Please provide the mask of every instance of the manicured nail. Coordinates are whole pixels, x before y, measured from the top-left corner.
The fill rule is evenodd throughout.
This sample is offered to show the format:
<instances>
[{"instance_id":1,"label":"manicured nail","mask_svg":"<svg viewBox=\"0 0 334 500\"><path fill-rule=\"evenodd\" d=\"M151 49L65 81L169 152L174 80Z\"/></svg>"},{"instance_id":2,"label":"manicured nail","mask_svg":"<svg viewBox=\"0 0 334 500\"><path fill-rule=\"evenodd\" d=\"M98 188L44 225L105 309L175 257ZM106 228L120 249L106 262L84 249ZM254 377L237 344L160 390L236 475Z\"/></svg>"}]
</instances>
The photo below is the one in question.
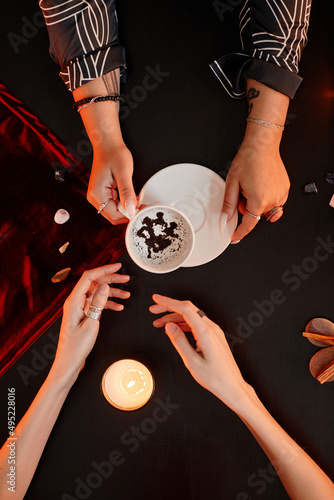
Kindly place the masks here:
<instances>
[{"instance_id":1,"label":"manicured nail","mask_svg":"<svg viewBox=\"0 0 334 500\"><path fill-rule=\"evenodd\" d=\"M176 331L176 325L173 323L167 323L166 328L168 331L168 332L172 333Z\"/></svg>"},{"instance_id":2,"label":"manicured nail","mask_svg":"<svg viewBox=\"0 0 334 500\"><path fill-rule=\"evenodd\" d=\"M236 241L231 241L231 244L237 244L242 240L234 240Z\"/></svg>"},{"instance_id":3,"label":"manicured nail","mask_svg":"<svg viewBox=\"0 0 334 500\"><path fill-rule=\"evenodd\" d=\"M221 213L221 215L219 221L219 227L220 235L222 235L224 231L226 226L227 220L228 217L226 213Z\"/></svg>"},{"instance_id":4,"label":"manicured nail","mask_svg":"<svg viewBox=\"0 0 334 500\"><path fill-rule=\"evenodd\" d=\"M131 198L125 201L125 208L127 211L130 217L130 219L134 218L136 215L136 207L134 202Z\"/></svg>"}]
</instances>

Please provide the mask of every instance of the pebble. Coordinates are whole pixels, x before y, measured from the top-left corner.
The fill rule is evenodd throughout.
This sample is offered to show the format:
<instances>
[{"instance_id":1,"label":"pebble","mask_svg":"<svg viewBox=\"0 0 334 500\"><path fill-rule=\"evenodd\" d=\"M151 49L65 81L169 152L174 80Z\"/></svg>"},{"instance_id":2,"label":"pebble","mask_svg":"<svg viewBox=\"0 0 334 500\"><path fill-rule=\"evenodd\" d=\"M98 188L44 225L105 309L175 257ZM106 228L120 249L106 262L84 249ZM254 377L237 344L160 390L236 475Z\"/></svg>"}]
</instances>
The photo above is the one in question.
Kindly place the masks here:
<instances>
[{"instance_id":1,"label":"pebble","mask_svg":"<svg viewBox=\"0 0 334 500\"><path fill-rule=\"evenodd\" d=\"M54 217L54 221L58 224L63 224L68 221L69 217L70 219L70 214L64 209L60 209L55 213Z\"/></svg>"},{"instance_id":2,"label":"pebble","mask_svg":"<svg viewBox=\"0 0 334 500\"><path fill-rule=\"evenodd\" d=\"M62 255L65 252L69 244L69 242L66 242L66 243L62 245L59 249L59 251Z\"/></svg>"},{"instance_id":3,"label":"pebble","mask_svg":"<svg viewBox=\"0 0 334 500\"><path fill-rule=\"evenodd\" d=\"M313 182L312 182L305 185L304 184L303 192L306 194L310 194L314 193L314 194L318 193L318 190L316 184Z\"/></svg>"},{"instance_id":4,"label":"pebble","mask_svg":"<svg viewBox=\"0 0 334 500\"><path fill-rule=\"evenodd\" d=\"M68 276L71 270L71 268L67 267L69 268L65 268L56 273L51 279L52 282L55 283L61 282L65 280Z\"/></svg>"},{"instance_id":5,"label":"pebble","mask_svg":"<svg viewBox=\"0 0 334 500\"><path fill-rule=\"evenodd\" d=\"M327 172L325 178L326 176L326 181L330 184L334 184L334 171L331 171Z\"/></svg>"}]
</instances>

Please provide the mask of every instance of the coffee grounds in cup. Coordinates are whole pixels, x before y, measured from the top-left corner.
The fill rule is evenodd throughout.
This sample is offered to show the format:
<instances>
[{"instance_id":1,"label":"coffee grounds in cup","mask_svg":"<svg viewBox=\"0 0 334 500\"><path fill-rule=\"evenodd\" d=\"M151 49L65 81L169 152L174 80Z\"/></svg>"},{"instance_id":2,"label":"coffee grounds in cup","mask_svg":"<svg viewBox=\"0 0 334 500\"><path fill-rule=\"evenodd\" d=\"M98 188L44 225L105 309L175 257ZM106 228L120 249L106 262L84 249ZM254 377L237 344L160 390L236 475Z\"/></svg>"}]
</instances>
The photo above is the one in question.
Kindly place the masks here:
<instances>
[{"instance_id":1,"label":"coffee grounds in cup","mask_svg":"<svg viewBox=\"0 0 334 500\"><path fill-rule=\"evenodd\" d=\"M147 215L143 220L143 225L136 233L138 237L143 238L146 245L148 253L147 257L152 259L152 252L156 254L163 251L171 245L175 239L179 239L179 234L176 232L178 225L175 221L168 223L164 220L164 216L163 212L156 212L156 218L152 218ZM158 234L154 229L160 225Z\"/></svg>"}]
</instances>

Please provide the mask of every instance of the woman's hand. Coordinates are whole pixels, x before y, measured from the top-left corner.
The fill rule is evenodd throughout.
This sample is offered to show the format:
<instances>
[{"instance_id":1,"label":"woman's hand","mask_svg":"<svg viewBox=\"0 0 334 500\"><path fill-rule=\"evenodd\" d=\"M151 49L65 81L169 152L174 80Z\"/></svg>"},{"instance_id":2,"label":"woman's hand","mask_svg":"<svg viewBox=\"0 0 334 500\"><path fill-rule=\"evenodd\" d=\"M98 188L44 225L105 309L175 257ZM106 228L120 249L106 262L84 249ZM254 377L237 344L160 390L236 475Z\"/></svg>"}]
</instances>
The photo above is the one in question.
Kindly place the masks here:
<instances>
[{"instance_id":1,"label":"woman's hand","mask_svg":"<svg viewBox=\"0 0 334 500\"><path fill-rule=\"evenodd\" d=\"M174 346L180 355L185 365L198 383L218 397L228 406L235 411L239 410L249 388L242 376L227 343L224 333L219 327L206 316L200 317L198 313L198 308L189 301L180 301L155 294L152 299L157 303L150 307L150 311L155 314L170 312L152 323L156 328L165 327L166 332ZM196 343L196 350L189 344L184 332L191 331Z\"/></svg>"},{"instance_id":2,"label":"woman's hand","mask_svg":"<svg viewBox=\"0 0 334 500\"><path fill-rule=\"evenodd\" d=\"M137 205L137 198L132 184L133 166L133 159L131 153L124 144L113 150L100 150L94 152L94 156L90 178L87 194L87 199L97 210L101 204L110 199L112 200L106 205L101 214L103 216L113 224L118 224L127 223L128 219L117 209L118 204L120 201L131 217L134 217ZM118 189L118 196L116 189Z\"/></svg>"},{"instance_id":3,"label":"woman's hand","mask_svg":"<svg viewBox=\"0 0 334 500\"><path fill-rule=\"evenodd\" d=\"M130 292L107 286L110 284L119 283L125 283L129 280L129 276L116 274L121 266L120 262L84 272L77 284L70 295L65 302L64 307L64 312L56 355L55 361L52 370L62 375L77 377L84 364L86 358L92 349L96 340L100 325L99 321L86 316L90 306L119 311L123 310L124 306L107 299L113 297L124 299L130 297Z\"/></svg>"},{"instance_id":4,"label":"woman's hand","mask_svg":"<svg viewBox=\"0 0 334 500\"><path fill-rule=\"evenodd\" d=\"M117 206L120 201L132 219L135 215L138 202L132 183L133 167L133 158L122 137L119 119L119 103L114 101L101 101L85 106L79 111L93 148L94 155L92 169L87 194L87 199L98 211L100 206L108 202L100 213L113 224L127 223L128 219L123 214L117 210ZM120 90L119 86L120 74L119 68L86 83L73 91L73 96L76 101L89 97L108 94L113 95L120 95ZM118 191L119 200L117 196L116 187Z\"/></svg>"},{"instance_id":5,"label":"woman's hand","mask_svg":"<svg viewBox=\"0 0 334 500\"><path fill-rule=\"evenodd\" d=\"M283 212L279 207L283 206L287 199L290 186L290 182L284 165L281 159L279 149L289 104L289 97L255 80L247 79L248 118L255 121L248 121L243 142L232 163L226 179L226 187L220 223L221 232L227 220L231 219L237 209L243 214L242 222L236 230L232 238L232 243L237 243L253 230L259 221L258 217L278 207L278 211L271 216L270 222L275 222L282 216Z\"/></svg>"},{"instance_id":6,"label":"woman's hand","mask_svg":"<svg viewBox=\"0 0 334 500\"><path fill-rule=\"evenodd\" d=\"M260 130L257 133L257 139L245 139L231 165L226 181L226 187L222 212L227 214L227 219L230 220L237 209L243 214L242 221L233 235L232 242L236 243L243 239L255 227L259 220L247 213L246 209L254 215L261 215L276 207L283 206L287 201L290 185L289 178L279 152L279 144L273 144L270 138L271 133L277 134L277 131ZM274 223L282 216L283 211L279 211L269 220Z\"/></svg>"}]
</instances>

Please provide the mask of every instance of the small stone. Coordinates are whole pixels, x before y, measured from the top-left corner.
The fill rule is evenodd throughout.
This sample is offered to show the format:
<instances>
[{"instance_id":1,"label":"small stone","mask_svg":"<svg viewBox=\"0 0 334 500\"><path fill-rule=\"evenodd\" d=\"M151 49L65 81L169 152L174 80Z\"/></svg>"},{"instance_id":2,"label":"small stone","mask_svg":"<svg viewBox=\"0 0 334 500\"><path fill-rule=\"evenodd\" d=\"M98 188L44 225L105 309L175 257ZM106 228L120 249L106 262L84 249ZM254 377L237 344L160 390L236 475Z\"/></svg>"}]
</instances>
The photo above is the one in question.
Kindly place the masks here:
<instances>
[{"instance_id":1,"label":"small stone","mask_svg":"<svg viewBox=\"0 0 334 500\"><path fill-rule=\"evenodd\" d=\"M62 255L65 252L69 244L69 242L66 242L66 243L62 245L59 249L59 251Z\"/></svg>"},{"instance_id":2,"label":"small stone","mask_svg":"<svg viewBox=\"0 0 334 500\"><path fill-rule=\"evenodd\" d=\"M327 172L325 178L326 176L326 181L330 184L334 184L334 171L329 171L331 172Z\"/></svg>"},{"instance_id":3,"label":"small stone","mask_svg":"<svg viewBox=\"0 0 334 500\"><path fill-rule=\"evenodd\" d=\"M55 274L51 279L52 282L55 283L61 282L65 280L68 276L71 270L71 268L67 267L69 268L65 268Z\"/></svg>"},{"instance_id":4,"label":"small stone","mask_svg":"<svg viewBox=\"0 0 334 500\"><path fill-rule=\"evenodd\" d=\"M334 207L334 195L333 195L329 203L329 204L333 209Z\"/></svg>"},{"instance_id":5,"label":"small stone","mask_svg":"<svg viewBox=\"0 0 334 500\"><path fill-rule=\"evenodd\" d=\"M58 224L63 224L68 221L69 217L70 219L70 214L64 209L60 209L55 213L54 217L54 221Z\"/></svg>"},{"instance_id":6,"label":"small stone","mask_svg":"<svg viewBox=\"0 0 334 500\"><path fill-rule=\"evenodd\" d=\"M65 179L61 171L62 170L59 170L55 171L55 179L60 182L65 182Z\"/></svg>"},{"instance_id":7,"label":"small stone","mask_svg":"<svg viewBox=\"0 0 334 500\"><path fill-rule=\"evenodd\" d=\"M303 192L306 194L314 194L318 193L318 190L316 184L313 182L312 182L305 185L304 184Z\"/></svg>"}]
</instances>

